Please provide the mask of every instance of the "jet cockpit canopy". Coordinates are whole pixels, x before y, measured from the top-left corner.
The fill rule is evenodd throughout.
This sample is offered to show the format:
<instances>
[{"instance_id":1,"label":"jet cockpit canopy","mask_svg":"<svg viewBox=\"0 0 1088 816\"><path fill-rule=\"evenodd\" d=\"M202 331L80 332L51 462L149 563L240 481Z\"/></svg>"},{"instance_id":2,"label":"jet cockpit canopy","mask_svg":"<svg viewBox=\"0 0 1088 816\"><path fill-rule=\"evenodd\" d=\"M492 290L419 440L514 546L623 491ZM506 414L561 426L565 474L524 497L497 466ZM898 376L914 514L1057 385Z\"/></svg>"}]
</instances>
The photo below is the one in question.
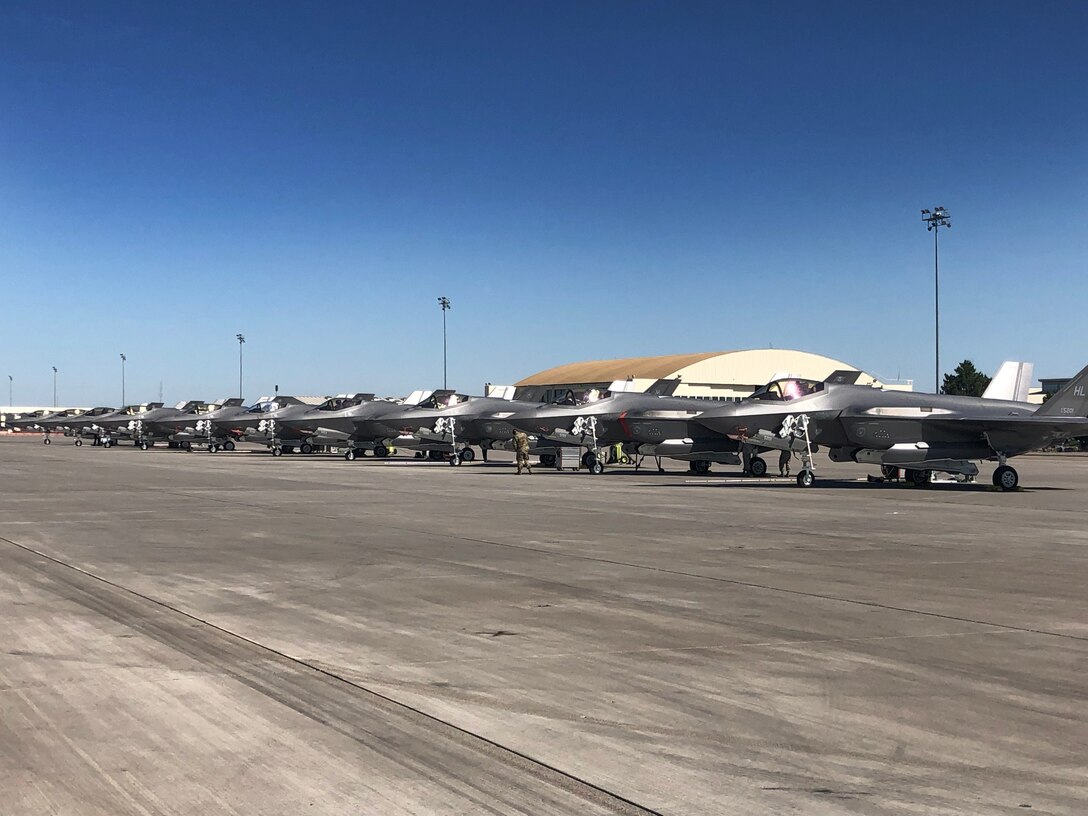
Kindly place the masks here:
<instances>
[{"instance_id":1,"label":"jet cockpit canopy","mask_svg":"<svg viewBox=\"0 0 1088 816\"><path fill-rule=\"evenodd\" d=\"M610 390L601 388L591 388L574 391L573 389L568 389L563 397L555 401L555 405L570 406L583 406L595 403L601 400L611 397L612 393Z\"/></svg>"},{"instance_id":2,"label":"jet cockpit canopy","mask_svg":"<svg viewBox=\"0 0 1088 816\"><path fill-rule=\"evenodd\" d=\"M372 393L359 393L361 394L348 395L342 394L328 399L319 406L317 410L328 411L338 411L353 407L364 402L374 401L375 395Z\"/></svg>"},{"instance_id":3,"label":"jet cockpit canopy","mask_svg":"<svg viewBox=\"0 0 1088 816\"><path fill-rule=\"evenodd\" d=\"M775 380L763 386L751 395L748 399L770 401L789 401L824 390L824 383L812 380L795 378L784 378Z\"/></svg>"},{"instance_id":4,"label":"jet cockpit canopy","mask_svg":"<svg viewBox=\"0 0 1088 816\"><path fill-rule=\"evenodd\" d=\"M420 408L435 409L440 410L462 404L468 400L468 396L449 390L437 390L429 397L418 404Z\"/></svg>"}]
</instances>

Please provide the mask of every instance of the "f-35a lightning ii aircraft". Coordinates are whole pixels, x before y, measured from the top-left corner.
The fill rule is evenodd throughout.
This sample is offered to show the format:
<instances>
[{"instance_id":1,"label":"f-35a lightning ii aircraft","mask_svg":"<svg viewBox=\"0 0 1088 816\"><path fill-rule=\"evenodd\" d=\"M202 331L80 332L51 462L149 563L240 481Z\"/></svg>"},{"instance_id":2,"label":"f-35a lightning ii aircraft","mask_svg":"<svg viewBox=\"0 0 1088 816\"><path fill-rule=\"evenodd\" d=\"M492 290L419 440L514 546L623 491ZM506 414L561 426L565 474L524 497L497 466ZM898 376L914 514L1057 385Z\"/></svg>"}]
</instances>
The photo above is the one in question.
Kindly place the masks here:
<instances>
[{"instance_id":1,"label":"f-35a lightning ii aircraft","mask_svg":"<svg viewBox=\"0 0 1088 816\"><path fill-rule=\"evenodd\" d=\"M193 444L204 444L209 452L228 451L234 450L236 440L216 426L216 420L227 420L238 417L248 411L241 398L228 398L208 404L199 403L193 404L185 403L168 412L164 411L143 421L143 427L157 439L166 439L170 447L190 450Z\"/></svg>"},{"instance_id":2,"label":"f-35a lightning ii aircraft","mask_svg":"<svg viewBox=\"0 0 1088 816\"><path fill-rule=\"evenodd\" d=\"M369 451L379 458L387 457L391 451L390 440L398 435L396 429L385 424L383 419L388 415L401 411L407 406L414 405L429 396L430 392L416 391L405 399L377 398L372 394L341 395L330 399L321 405L283 419L280 423L292 432L305 437L307 444L345 447L344 459L351 461Z\"/></svg>"},{"instance_id":3,"label":"f-35a lightning ii aircraft","mask_svg":"<svg viewBox=\"0 0 1088 816\"><path fill-rule=\"evenodd\" d=\"M40 420L38 424L45 432L44 444L50 444L49 434L60 432L66 437L75 437L75 446L82 446L84 437L91 438L97 445L97 435L87 431L99 418L114 413L116 409L109 407L98 407L83 411L79 411L62 416L54 415Z\"/></svg>"},{"instance_id":4,"label":"f-35a lightning ii aircraft","mask_svg":"<svg viewBox=\"0 0 1088 816\"><path fill-rule=\"evenodd\" d=\"M660 395L651 390L645 393L621 391L625 383L617 382L607 391L593 389L578 393L571 392L560 402L516 412L507 418L509 423L531 434L542 436L557 445L572 445L587 448L581 460L591 474L603 473L604 463L601 448L621 442L627 453L636 456L666 457L688 462L692 472L707 473L713 462L739 464L739 443L712 432L695 421L700 414L720 403L692 398Z\"/></svg>"},{"instance_id":5,"label":"f-35a lightning ii aircraft","mask_svg":"<svg viewBox=\"0 0 1088 816\"><path fill-rule=\"evenodd\" d=\"M492 449L510 449L514 427L506 419L519 411L531 411L542 407L542 403L515 402L501 397L470 396L444 389L435 391L428 398L413 406L404 406L401 410L387 414L382 419L384 426L398 435L399 444L409 448L446 454L451 465L474 461L475 453L471 446L478 445L484 453ZM546 456L554 453L555 446L550 444L540 445L538 440L533 440L534 452ZM411 442L404 442L406 437L411 437Z\"/></svg>"},{"instance_id":6,"label":"f-35a lightning ii aircraft","mask_svg":"<svg viewBox=\"0 0 1088 816\"><path fill-rule=\"evenodd\" d=\"M771 382L742 402L708 409L697 418L698 423L732 440L765 449L790 450L800 453L803 466L796 483L807 488L815 481L811 454L817 444L826 447L832 461L880 465L887 478L904 469L915 484L927 484L934 471L974 476L978 474L977 460L998 461L992 483L1005 491L1016 490L1020 480L1016 470L1006 463L1009 458L1044 447L1057 439L1088 434L1088 367L1043 405L981 398L893 391L855 385L858 372L836 372L823 382L789 378Z\"/></svg>"},{"instance_id":7,"label":"f-35a lightning ii aircraft","mask_svg":"<svg viewBox=\"0 0 1088 816\"><path fill-rule=\"evenodd\" d=\"M315 405L297 397L278 395L274 397L262 397L244 413L211 420L217 432L233 439L241 438L266 445L275 457L286 453L293 453L296 449L305 454L313 453L314 446L308 441L309 434L293 430L287 421L311 410Z\"/></svg>"}]
</instances>

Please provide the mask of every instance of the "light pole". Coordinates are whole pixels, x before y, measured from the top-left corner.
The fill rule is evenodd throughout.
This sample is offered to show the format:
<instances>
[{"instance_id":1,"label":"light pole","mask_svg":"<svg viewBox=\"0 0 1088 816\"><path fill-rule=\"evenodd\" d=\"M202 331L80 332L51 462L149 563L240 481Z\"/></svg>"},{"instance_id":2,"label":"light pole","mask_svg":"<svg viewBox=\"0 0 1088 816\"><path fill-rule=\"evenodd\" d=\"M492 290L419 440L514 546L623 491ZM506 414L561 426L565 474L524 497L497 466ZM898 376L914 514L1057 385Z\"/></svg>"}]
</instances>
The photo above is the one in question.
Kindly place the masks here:
<instances>
[{"instance_id":1,"label":"light pole","mask_svg":"<svg viewBox=\"0 0 1088 816\"><path fill-rule=\"evenodd\" d=\"M13 376L9 374L8 376L9 380L9 409L13 407Z\"/></svg>"},{"instance_id":2,"label":"light pole","mask_svg":"<svg viewBox=\"0 0 1088 816\"><path fill-rule=\"evenodd\" d=\"M451 307L451 303L449 297L441 296L438 299L442 312L443 324L443 389L447 389L447 351L446 328L446 313Z\"/></svg>"},{"instance_id":3,"label":"light pole","mask_svg":"<svg viewBox=\"0 0 1088 816\"><path fill-rule=\"evenodd\" d=\"M239 398L242 398L243 394L242 365L243 360L242 355L242 347L245 342L245 338L242 333L235 334L239 344Z\"/></svg>"},{"instance_id":4,"label":"light pole","mask_svg":"<svg viewBox=\"0 0 1088 816\"><path fill-rule=\"evenodd\" d=\"M53 407L56 408L57 406L57 376L58 370L56 366L52 366L52 370L54 375L53 380Z\"/></svg>"},{"instance_id":5,"label":"light pole","mask_svg":"<svg viewBox=\"0 0 1088 816\"><path fill-rule=\"evenodd\" d=\"M931 211L927 209L921 210L923 222L927 223L927 231L933 232L934 238L935 299L935 393L940 393L939 336L939 267L938 234L941 226L950 228L951 224L950 216L944 207L938 206Z\"/></svg>"},{"instance_id":6,"label":"light pole","mask_svg":"<svg viewBox=\"0 0 1088 816\"><path fill-rule=\"evenodd\" d=\"M120 353L122 380L122 397L121 406L124 407L126 403L125 402L125 363L127 359L126 354Z\"/></svg>"}]
</instances>

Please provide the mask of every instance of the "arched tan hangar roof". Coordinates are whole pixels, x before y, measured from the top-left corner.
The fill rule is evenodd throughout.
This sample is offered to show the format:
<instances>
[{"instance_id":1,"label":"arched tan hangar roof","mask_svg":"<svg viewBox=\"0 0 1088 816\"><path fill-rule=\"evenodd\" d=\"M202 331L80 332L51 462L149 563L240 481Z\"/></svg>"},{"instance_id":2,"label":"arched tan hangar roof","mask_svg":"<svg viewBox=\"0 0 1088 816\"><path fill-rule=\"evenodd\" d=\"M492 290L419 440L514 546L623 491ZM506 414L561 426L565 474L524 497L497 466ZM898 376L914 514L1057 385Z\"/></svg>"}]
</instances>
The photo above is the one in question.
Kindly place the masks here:
<instances>
[{"instance_id":1,"label":"arched tan hangar roof","mask_svg":"<svg viewBox=\"0 0 1088 816\"><path fill-rule=\"evenodd\" d=\"M677 395L735 399L746 396L760 386L780 375L822 380L836 370L859 370L845 362L809 352L784 349L753 349L579 362L551 368L525 378L516 384L519 398L549 399L557 395L546 392L578 386L605 385L620 380L630 381L630 390L643 391L659 380L679 380L673 393ZM872 384L876 379L864 372L857 383Z\"/></svg>"}]
</instances>

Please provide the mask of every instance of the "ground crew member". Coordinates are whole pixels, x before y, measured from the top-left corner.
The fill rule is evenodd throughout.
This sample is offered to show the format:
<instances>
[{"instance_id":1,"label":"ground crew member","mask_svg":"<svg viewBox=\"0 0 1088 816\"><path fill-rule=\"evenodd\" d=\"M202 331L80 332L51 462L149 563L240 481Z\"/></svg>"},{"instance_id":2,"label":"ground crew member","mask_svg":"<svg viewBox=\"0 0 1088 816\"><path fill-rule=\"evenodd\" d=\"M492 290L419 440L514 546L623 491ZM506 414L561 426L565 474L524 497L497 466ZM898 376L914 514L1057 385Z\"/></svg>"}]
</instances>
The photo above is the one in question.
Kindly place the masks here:
<instances>
[{"instance_id":1,"label":"ground crew member","mask_svg":"<svg viewBox=\"0 0 1088 816\"><path fill-rule=\"evenodd\" d=\"M529 460L529 440L527 435L524 431L518 430L514 430L513 435L513 442L516 454L517 476L522 473L523 467L530 475L532 472Z\"/></svg>"},{"instance_id":2,"label":"ground crew member","mask_svg":"<svg viewBox=\"0 0 1088 816\"><path fill-rule=\"evenodd\" d=\"M790 464L792 456L792 452L789 450L784 450L780 452L779 461L779 476L790 476Z\"/></svg>"}]
</instances>

